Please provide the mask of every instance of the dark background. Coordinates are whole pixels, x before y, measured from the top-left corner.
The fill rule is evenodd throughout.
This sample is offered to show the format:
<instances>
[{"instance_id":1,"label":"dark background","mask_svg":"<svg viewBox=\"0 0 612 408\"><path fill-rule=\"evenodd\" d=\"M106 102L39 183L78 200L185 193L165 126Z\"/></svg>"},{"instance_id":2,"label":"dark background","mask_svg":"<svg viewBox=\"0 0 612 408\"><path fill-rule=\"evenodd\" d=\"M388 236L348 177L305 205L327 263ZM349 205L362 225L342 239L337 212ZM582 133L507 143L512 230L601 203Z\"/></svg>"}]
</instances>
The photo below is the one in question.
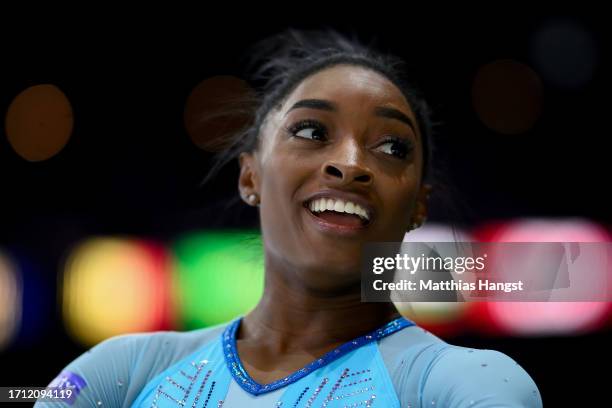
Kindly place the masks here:
<instances>
[{"instance_id":1,"label":"dark background","mask_svg":"<svg viewBox=\"0 0 612 408\"><path fill-rule=\"evenodd\" d=\"M15 344L0 352L0 385L46 385L65 365L85 350L64 333L56 293L57 267L66 248L88 236L102 234L129 234L167 241L184 232L214 226L255 226L256 213L248 208L219 219L211 209L236 189L235 166L220 174L212 185L199 188L211 156L193 145L183 126L183 111L188 94L201 80L214 75L241 75L241 56L252 41L287 27L306 28L330 27L353 31L366 40L376 37L383 48L405 58L413 65L414 74L441 124L437 131L438 156L447 172L457 208L449 209L441 200L435 205L431 220L456 223L471 229L488 221L527 216L587 218L608 227L612 220L609 187L609 55L606 43L610 25L601 12L534 13L502 5L494 12L445 11L426 15L385 7L356 17L346 12L297 12L291 17L248 17L248 11L221 16L205 13L193 21L140 20L103 23L88 30L84 21L77 31L59 35L53 24L41 26L25 21L3 37L4 67L0 80L0 110L5 112L15 95L29 86L52 82L70 96L76 123L69 144L57 155L43 162L30 163L16 155L4 136L0 138L0 243L9 249L29 254L45 286L29 307L41 306L48 312L38 320L44 336ZM510 58L535 68L531 49L533 36L542 26L558 19L581 25L592 37L598 54L591 80L576 88L566 88L543 77L543 111L533 128L517 135L503 135L484 126L472 108L471 87L478 68L494 60ZM543 338L487 338L468 336L447 339L455 344L499 350L512 356L533 376L547 406L564 406L580 402L604 402L610 330L585 335Z\"/></svg>"}]
</instances>

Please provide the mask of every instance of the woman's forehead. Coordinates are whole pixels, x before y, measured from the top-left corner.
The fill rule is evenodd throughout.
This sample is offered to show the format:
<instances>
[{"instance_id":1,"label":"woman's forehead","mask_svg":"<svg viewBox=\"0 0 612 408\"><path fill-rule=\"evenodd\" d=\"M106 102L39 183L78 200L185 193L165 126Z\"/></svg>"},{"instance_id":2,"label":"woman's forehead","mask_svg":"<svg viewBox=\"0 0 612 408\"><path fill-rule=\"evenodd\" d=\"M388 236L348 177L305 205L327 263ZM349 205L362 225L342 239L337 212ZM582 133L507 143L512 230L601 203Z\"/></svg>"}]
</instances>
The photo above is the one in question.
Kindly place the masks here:
<instances>
[{"instance_id":1,"label":"woman's forehead","mask_svg":"<svg viewBox=\"0 0 612 408\"><path fill-rule=\"evenodd\" d=\"M402 92L391 81L381 74L365 67L346 65L337 65L318 72L304 79L286 99L282 109L285 114L296 102L306 99L314 99L327 100L338 106L341 111L343 107L353 109L357 107L392 106L401 110L413 117L412 110Z\"/></svg>"}]
</instances>

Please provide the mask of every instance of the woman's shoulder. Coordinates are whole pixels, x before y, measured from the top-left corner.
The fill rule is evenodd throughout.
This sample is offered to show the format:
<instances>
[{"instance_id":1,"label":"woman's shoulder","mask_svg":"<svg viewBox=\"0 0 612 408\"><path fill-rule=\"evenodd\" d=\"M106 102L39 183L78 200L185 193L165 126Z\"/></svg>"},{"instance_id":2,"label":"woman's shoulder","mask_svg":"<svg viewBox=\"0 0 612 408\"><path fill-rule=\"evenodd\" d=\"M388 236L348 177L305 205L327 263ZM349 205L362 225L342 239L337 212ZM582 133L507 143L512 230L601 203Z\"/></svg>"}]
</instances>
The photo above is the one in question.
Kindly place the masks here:
<instances>
[{"instance_id":1,"label":"woman's shoulder","mask_svg":"<svg viewBox=\"0 0 612 408\"><path fill-rule=\"evenodd\" d=\"M415 397L425 404L449 407L469 406L478 402L484 404L479 406L495 406L499 404L510 407L541 407L542 403L539 391L531 376L509 355L496 350L471 348L450 344L424 329L417 326L412 326L401 331L390 337L387 344L381 342L380 349L401 402L415 404Z\"/></svg>"},{"instance_id":2,"label":"woman's shoulder","mask_svg":"<svg viewBox=\"0 0 612 408\"><path fill-rule=\"evenodd\" d=\"M207 342L216 339L223 331L229 323L223 323L214 326L198 329L186 331L159 331L139 333L133 333L123 334L111 337L97 344L91 351L105 349L127 349L131 348L142 349L142 347L153 348L163 348L167 350L177 349L178 350L193 351Z\"/></svg>"},{"instance_id":3,"label":"woman's shoulder","mask_svg":"<svg viewBox=\"0 0 612 408\"><path fill-rule=\"evenodd\" d=\"M99 361L110 359L122 362L129 365L132 381L147 381L159 372L218 339L228 323L224 323L210 327L187 331L159 331L144 333L125 334L112 337L100 343L92 349L90 354Z\"/></svg>"},{"instance_id":4,"label":"woman's shoulder","mask_svg":"<svg viewBox=\"0 0 612 408\"><path fill-rule=\"evenodd\" d=\"M224 323L210 327L187 331L160 331L123 334L111 337L99 343L72 363L76 363L80 360L87 360L91 363L109 360L120 360L131 367L132 372L140 366L153 371L158 366L163 367L194 352L219 337L228 323Z\"/></svg>"},{"instance_id":5,"label":"woman's shoulder","mask_svg":"<svg viewBox=\"0 0 612 408\"><path fill-rule=\"evenodd\" d=\"M529 374L518 362L508 355L500 351L487 349L475 349L448 344L444 347L435 351L421 379L421 384L423 392L422 398L426 401L438 401L444 406L463 406L470 404L483 403L483 406L495 406L502 405L510 407L542 407L542 401L537 385Z\"/></svg>"},{"instance_id":6,"label":"woman's shoulder","mask_svg":"<svg viewBox=\"0 0 612 408\"><path fill-rule=\"evenodd\" d=\"M384 338L379 341L379 349L387 367L394 369L398 365L403 365L407 360L420 359L437 349L450 345L429 331L415 324L407 327L391 335Z\"/></svg>"}]
</instances>

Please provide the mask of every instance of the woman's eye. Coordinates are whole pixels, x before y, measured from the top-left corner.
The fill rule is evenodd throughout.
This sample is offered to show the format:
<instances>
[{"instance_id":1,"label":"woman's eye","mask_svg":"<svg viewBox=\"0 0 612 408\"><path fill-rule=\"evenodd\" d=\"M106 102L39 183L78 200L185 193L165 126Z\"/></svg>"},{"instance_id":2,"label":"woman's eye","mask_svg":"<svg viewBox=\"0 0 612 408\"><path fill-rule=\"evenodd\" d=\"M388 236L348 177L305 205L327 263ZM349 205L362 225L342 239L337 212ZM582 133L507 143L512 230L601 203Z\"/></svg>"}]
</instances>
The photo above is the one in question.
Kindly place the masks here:
<instances>
[{"instance_id":1,"label":"woman's eye","mask_svg":"<svg viewBox=\"0 0 612 408\"><path fill-rule=\"evenodd\" d=\"M406 158L410 150L410 146L409 143L403 140L389 140L379 145L377 149L382 152L396 157L402 159Z\"/></svg>"},{"instance_id":2,"label":"woman's eye","mask_svg":"<svg viewBox=\"0 0 612 408\"><path fill-rule=\"evenodd\" d=\"M321 124L317 122L313 121L302 121L292 126L288 129L290 133L294 136L306 139L317 140L325 140L326 135L326 131L325 127Z\"/></svg>"},{"instance_id":3,"label":"woman's eye","mask_svg":"<svg viewBox=\"0 0 612 408\"><path fill-rule=\"evenodd\" d=\"M315 140L319 140L323 138L323 134L319 129L312 127L310 128L305 128L295 133L295 135L301 137Z\"/></svg>"}]
</instances>

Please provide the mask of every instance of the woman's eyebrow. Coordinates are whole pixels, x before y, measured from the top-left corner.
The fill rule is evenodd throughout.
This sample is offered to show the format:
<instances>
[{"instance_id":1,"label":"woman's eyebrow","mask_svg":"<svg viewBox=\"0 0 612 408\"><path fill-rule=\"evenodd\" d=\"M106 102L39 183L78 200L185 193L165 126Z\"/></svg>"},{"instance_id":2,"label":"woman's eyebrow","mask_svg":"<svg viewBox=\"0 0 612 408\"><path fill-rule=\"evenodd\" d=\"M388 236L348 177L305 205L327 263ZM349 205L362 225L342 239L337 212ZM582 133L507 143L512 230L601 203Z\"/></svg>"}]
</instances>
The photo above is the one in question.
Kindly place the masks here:
<instances>
[{"instance_id":1,"label":"woman's eyebrow","mask_svg":"<svg viewBox=\"0 0 612 408\"><path fill-rule=\"evenodd\" d=\"M331 101L319 99L304 99L295 103L285 114L286 115L291 111L297 108L306 108L323 110L328 111L337 111L337 105Z\"/></svg>"},{"instance_id":2,"label":"woman's eyebrow","mask_svg":"<svg viewBox=\"0 0 612 408\"><path fill-rule=\"evenodd\" d=\"M405 114L399 110L394 108L388 107L375 107L375 115L381 117L399 120L409 126L413 131L416 134L415 126L412 120Z\"/></svg>"},{"instance_id":3,"label":"woman's eyebrow","mask_svg":"<svg viewBox=\"0 0 612 408\"><path fill-rule=\"evenodd\" d=\"M321 99L304 99L296 102L285 114L285 116L291 111L298 108L308 108L334 112L338 110L337 105L332 101ZM399 110L391 107L380 106L375 108L374 112L376 116L398 120L406 124L416 133L415 127L413 122L406 114Z\"/></svg>"}]
</instances>

